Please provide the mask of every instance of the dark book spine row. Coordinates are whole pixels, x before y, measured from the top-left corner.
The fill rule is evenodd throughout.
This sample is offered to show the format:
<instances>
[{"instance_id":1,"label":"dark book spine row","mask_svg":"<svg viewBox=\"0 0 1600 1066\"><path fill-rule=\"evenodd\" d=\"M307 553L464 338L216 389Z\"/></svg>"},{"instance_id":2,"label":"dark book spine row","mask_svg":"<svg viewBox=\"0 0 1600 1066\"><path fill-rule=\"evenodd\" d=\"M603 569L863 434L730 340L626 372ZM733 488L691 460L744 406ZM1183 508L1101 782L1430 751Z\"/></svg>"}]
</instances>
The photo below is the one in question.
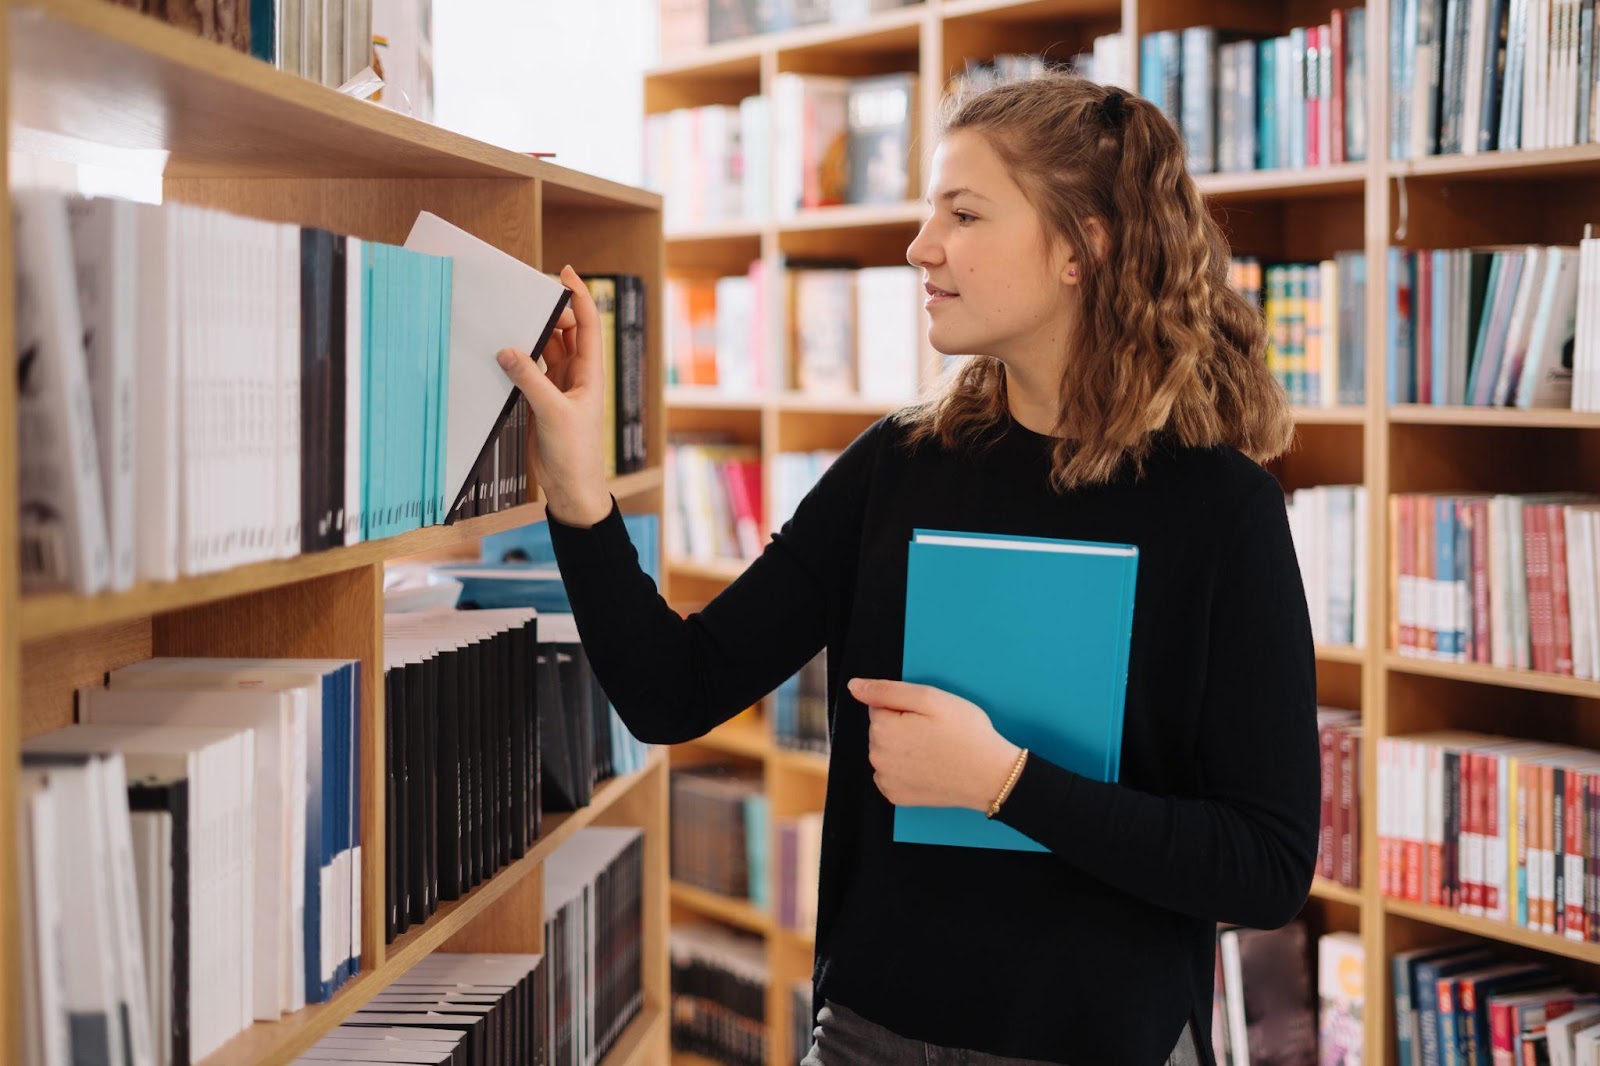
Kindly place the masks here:
<instances>
[{"instance_id":1,"label":"dark book spine row","mask_svg":"<svg viewBox=\"0 0 1600 1066\"><path fill-rule=\"evenodd\" d=\"M763 943L759 938L709 926L677 926L671 934L672 1040L674 1049L701 1055L732 1066L764 1066L767 1060L766 999L768 981Z\"/></svg>"}]
</instances>

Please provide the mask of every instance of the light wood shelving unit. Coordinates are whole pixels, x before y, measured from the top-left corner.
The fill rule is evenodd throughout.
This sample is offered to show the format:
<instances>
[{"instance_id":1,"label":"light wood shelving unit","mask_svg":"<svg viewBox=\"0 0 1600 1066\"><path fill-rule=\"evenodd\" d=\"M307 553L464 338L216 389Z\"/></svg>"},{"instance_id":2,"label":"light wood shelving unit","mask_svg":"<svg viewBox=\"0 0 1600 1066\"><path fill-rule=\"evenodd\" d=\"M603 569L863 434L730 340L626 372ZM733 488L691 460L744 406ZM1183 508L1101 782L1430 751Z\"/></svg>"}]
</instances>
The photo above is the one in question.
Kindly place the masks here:
<instances>
[{"instance_id":1,"label":"light wood shelving unit","mask_svg":"<svg viewBox=\"0 0 1600 1066\"><path fill-rule=\"evenodd\" d=\"M1500 943L1512 954L1543 957L1593 987L1600 948L1380 896L1377 880L1375 747L1379 738L1444 727L1476 729L1600 747L1600 683L1529 672L1415 660L1387 650L1387 498L1402 492L1600 490L1600 414L1385 404L1384 297L1386 248L1576 242L1585 222L1600 222L1600 145L1396 161L1387 160L1388 0L1369 0L1367 13L1369 160L1330 167L1197 177L1237 253L1304 262L1363 248L1368 255L1367 402L1359 408L1297 409L1297 443L1270 467L1286 489L1363 482L1369 492L1368 626L1364 648L1318 647L1319 699L1326 704L1363 710L1362 886L1316 881L1305 913L1316 931L1359 931L1366 948L1366 1062L1395 1063L1389 959L1394 952L1467 934ZM1265 36L1321 21L1348 0L928 0L866 21L729 42L658 67L645 76L646 112L737 101L768 88L779 71L859 75L905 71L920 74L921 121L912 169L925 175L941 88L969 56L1045 51L1056 58L1087 50L1095 35L1123 29L1130 89L1137 89L1137 40L1146 33L1206 24ZM692 277L741 272L759 257L775 276L784 253L855 257L863 265L899 264L925 210L914 203L887 208L848 207L667 235L668 273ZM739 397L687 389L668 391L669 428L729 430L768 458L778 451L843 446L888 409L787 400L779 394ZM774 818L822 807L827 758L778 749L765 719L754 710L673 753L675 763L734 757L763 765ZM771 1066L792 1066L800 1052L789 1047L788 984L811 973L810 941L767 930L773 989L768 998ZM687 607L706 602L744 565L734 562L724 575L702 564L668 568L670 594ZM676 889L673 914L718 916L727 906Z\"/></svg>"},{"instance_id":2,"label":"light wood shelving unit","mask_svg":"<svg viewBox=\"0 0 1600 1066\"><path fill-rule=\"evenodd\" d=\"M636 273L646 279L650 321L659 323L665 262L660 197L481 143L336 93L102 0L8 0L0 5L0 49L8 74L0 83L14 124L12 144L32 153L91 160L104 147L164 150L163 198L399 244L420 209L436 212L536 267ZM204 1061L207 1066L287 1063L431 951L540 951L543 947L543 861L584 825L633 825L645 829L644 1009L606 1059L607 1066L657 1066L669 1060L667 925L669 914L666 836L667 754L657 750L639 772L605 783L583 811L549 817L532 851L391 944L384 943L383 586L384 563L417 555L475 554L476 538L542 518L542 499L501 513L330 551L94 597L59 594L22 598L18 591L16 441L10 433L0 439L0 696L0 1061L20 1061L16 784L19 740L73 721L72 690L127 662L169 654L346 657L362 661L361 749L363 874L361 971L333 1000L248 1029ZM664 431L660 330L650 331L647 349L647 470L614 479L610 486L626 511L662 514ZM0 218L0 333L13 332L10 213ZM0 426L16 426L15 375L0 378Z\"/></svg>"}]
</instances>

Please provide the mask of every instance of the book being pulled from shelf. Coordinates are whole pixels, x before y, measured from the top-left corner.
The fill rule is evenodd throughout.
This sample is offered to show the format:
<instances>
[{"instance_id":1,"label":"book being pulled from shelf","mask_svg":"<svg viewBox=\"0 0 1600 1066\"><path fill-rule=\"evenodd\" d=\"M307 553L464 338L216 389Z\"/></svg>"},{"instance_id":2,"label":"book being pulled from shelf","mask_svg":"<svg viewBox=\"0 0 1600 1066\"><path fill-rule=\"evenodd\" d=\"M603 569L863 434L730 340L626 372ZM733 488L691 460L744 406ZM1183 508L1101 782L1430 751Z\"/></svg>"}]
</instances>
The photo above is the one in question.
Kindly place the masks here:
<instances>
[{"instance_id":1,"label":"book being pulled from shelf","mask_svg":"<svg viewBox=\"0 0 1600 1066\"><path fill-rule=\"evenodd\" d=\"M731 1066L766 1066L768 1037L766 1000L770 974L765 945L761 937L706 923L674 923L668 941L671 970L672 1006L672 1048L704 1056Z\"/></svg>"},{"instance_id":2,"label":"book being pulled from shelf","mask_svg":"<svg viewBox=\"0 0 1600 1066\"><path fill-rule=\"evenodd\" d=\"M1600 905L1594 880L1600 864L1600 751L1468 732L1451 732L1380 738L1377 751L1379 889L1384 896L1443 908L1581 942L1600 943Z\"/></svg>"},{"instance_id":3,"label":"book being pulled from shelf","mask_svg":"<svg viewBox=\"0 0 1600 1066\"><path fill-rule=\"evenodd\" d=\"M1364 160L1368 153L1367 102L1366 9L1333 8L1325 24L1291 29L1286 35L1255 41L1210 25L1149 33L1140 38L1139 95L1160 106L1184 140L1190 170L1195 174L1317 167Z\"/></svg>"},{"instance_id":4,"label":"book being pulled from shelf","mask_svg":"<svg viewBox=\"0 0 1600 1066\"><path fill-rule=\"evenodd\" d=\"M1359 712L1334 708L1319 708L1317 713L1320 759L1320 814L1316 872L1318 876L1358 890L1361 886L1361 738L1363 734Z\"/></svg>"},{"instance_id":5,"label":"book being pulled from shelf","mask_svg":"<svg viewBox=\"0 0 1600 1066\"><path fill-rule=\"evenodd\" d=\"M1577 246L1527 246L1466 249L1389 249L1385 303L1388 358L1388 403L1600 410L1594 384L1599 353L1593 327L1600 319L1600 239L1589 238Z\"/></svg>"},{"instance_id":6,"label":"book being pulled from shelf","mask_svg":"<svg viewBox=\"0 0 1600 1066\"><path fill-rule=\"evenodd\" d=\"M1358 407L1365 403L1366 351L1366 258L1364 252L1343 252L1319 263L1289 263L1264 266L1256 257L1235 257L1231 264L1229 283L1265 314L1269 343L1267 358L1269 367L1293 405L1321 408Z\"/></svg>"},{"instance_id":7,"label":"book being pulled from shelf","mask_svg":"<svg viewBox=\"0 0 1600 1066\"><path fill-rule=\"evenodd\" d=\"M507 507L526 498L526 411L493 358L500 346L537 352L569 296L561 284L424 212L412 237L442 256L178 204L156 206L22 189L13 198L17 229L20 529L23 582L29 592L63 587L90 594L325 549ZM637 453L638 402L622 408Z\"/></svg>"},{"instance_id":8,"label":"book being pulled from shelf","mask_svg":"<svg viewBox=\"0 0 1600 1066\"><path fill-rule=\"evenodd\" d=\"M1388 43L1389 159L1414 159L1432 155L1563 147L1600 141L1600 92L1595 91L1600 69L1596 62L1597 27L1592 4L1584 0L1480 0L1459 3L1442 0L1406 0L1389 8Z\"/></svg>"},{"instance_id":9,"label":"book being pulled from shelf","mask_svg":"<svg viewBox=\"0 0 1600 1066\"><path fill-rule=\"evenodd\" d=\"M1404 656L1544 672L1590 680L1600 677L1600 498L1580 493L1439 495L1398 494L1390 498L1389 647Z\"/></svg>"},{"instance_id":10,"label":"book being pulled from shelf","mask_svg":"<svg viewBox=\"0 0 1600 1066\"><path fill-rule=\"evenodd\" d=\"M722 896L748 900L754 907L770 907L767 858L768 810L761 772L729 764L710 764L673 770L670 776L670 867L672 879Z\"/></svg>"},{"instance_id":11,"label":"book being pulled from shelf","mask_svg":"<svg viewBox=\"0 0 1600 1066\"><path fill-rule=\"evenodd\" d=\"M1501 950L1481 942L1455 942L1399 951L1389 961L1394 992L1397 1062L1402 1066L1423 1066L1424 1062L1505 1063L1548 1063L1554 1066L1576 1066L1575 1045L1600 1049L1600 997L1570 985L1561 976L1536 963L1519 962Z\"/></svg>"},{"instance_id":12,"label":"book being pulled from shelf","mask_svg":"<svg viewBox=\"0 0 1600 1066\"><path fill-rule=\"evenodd\" d=\"M1367 492L1363 485L1332 485L1297 489L1290 494L1287 507L1290 528L1303 579L1314 640L1319 644L1363 648L1367 623Z\"/></svg>"},{"instance_id":13,"label":"book being pulled from shelf","mask_svg":"<svg viewBox=\"0 0 1600 1066\"><path fill-rule=\"evenodd\" d=\"M548 954L465 954L436 952L424 957L394 980L345 1021L293 1061L297 1064L340 1062L397 1062L468 1066L547 1065L551 1010Z\"/></svg>"}]
</instances>

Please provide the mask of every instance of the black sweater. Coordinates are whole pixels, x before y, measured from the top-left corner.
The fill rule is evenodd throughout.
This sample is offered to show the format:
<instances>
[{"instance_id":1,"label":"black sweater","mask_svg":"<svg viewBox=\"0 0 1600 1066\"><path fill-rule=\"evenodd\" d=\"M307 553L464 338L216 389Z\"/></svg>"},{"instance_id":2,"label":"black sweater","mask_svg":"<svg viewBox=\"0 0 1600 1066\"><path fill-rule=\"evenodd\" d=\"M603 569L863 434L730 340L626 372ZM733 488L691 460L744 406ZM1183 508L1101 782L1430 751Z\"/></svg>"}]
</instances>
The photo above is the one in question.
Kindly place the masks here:
<instances>
[{"instance_id":1,"label":"black sweater","mask_svg":"<svg viewBox=\"0 0 1600 1066\"><path fill-rule=\"evenodd\" d=\"M669 608L640 568L618 511L587 531L551 521L553 543L583 642L604 689L629 728L645 742L674 743L695 739L766 695L826 645L831 749L823 828L814 979L817 1008L825 996L906 1037L997 1054L1087 1066L1160 1066L1190 1020L1208 1063L1216 922L1271 928L1294 919L1307 897L1314 868L1319 812L1315 662L1305 597L1279 486L1266 470L1233 449L1158 448L1138 480L1128 470L1109 484L1058 496L1047 485L1050 440L1009 419L987 451L956 454L928 444L909 454L900 428L882 419L849 446L745 572L701 611L684 619ZM1050 848L1047 854L893 843L892 807L874 786L867 751L868 715L843 685L851 677L900 679L908 546L915 527L1134 544L1139 554L1119 783L1096 782L1032 756L998 818Z\"/></svg>"}]
</instances>

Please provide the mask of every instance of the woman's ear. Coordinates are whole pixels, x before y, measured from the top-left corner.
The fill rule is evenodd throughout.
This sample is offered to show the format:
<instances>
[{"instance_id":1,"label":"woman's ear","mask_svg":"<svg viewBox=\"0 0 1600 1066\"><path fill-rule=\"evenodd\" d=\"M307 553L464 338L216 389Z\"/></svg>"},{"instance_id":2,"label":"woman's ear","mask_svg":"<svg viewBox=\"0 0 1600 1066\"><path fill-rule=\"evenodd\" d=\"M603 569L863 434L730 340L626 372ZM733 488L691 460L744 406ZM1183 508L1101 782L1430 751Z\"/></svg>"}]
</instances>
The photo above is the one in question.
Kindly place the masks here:
<instances>
[{"instance_id":1,"label":"woman's ear","mask_svg":"<svg viewBox=\"0 0 1600 1066\"><path fill-rule=\"evenodd\" d=\"M1093 262L1103 261L1109 250L1110 240L1108 231L1102 220L1092 216L1084 224L1085 234L1093 249ZM1063 254L1060 277L1063 284L1078 285L1085 271L1086 265L1076 251L1064 240L1061 245Z\"/></svg>"}]
</instances>

